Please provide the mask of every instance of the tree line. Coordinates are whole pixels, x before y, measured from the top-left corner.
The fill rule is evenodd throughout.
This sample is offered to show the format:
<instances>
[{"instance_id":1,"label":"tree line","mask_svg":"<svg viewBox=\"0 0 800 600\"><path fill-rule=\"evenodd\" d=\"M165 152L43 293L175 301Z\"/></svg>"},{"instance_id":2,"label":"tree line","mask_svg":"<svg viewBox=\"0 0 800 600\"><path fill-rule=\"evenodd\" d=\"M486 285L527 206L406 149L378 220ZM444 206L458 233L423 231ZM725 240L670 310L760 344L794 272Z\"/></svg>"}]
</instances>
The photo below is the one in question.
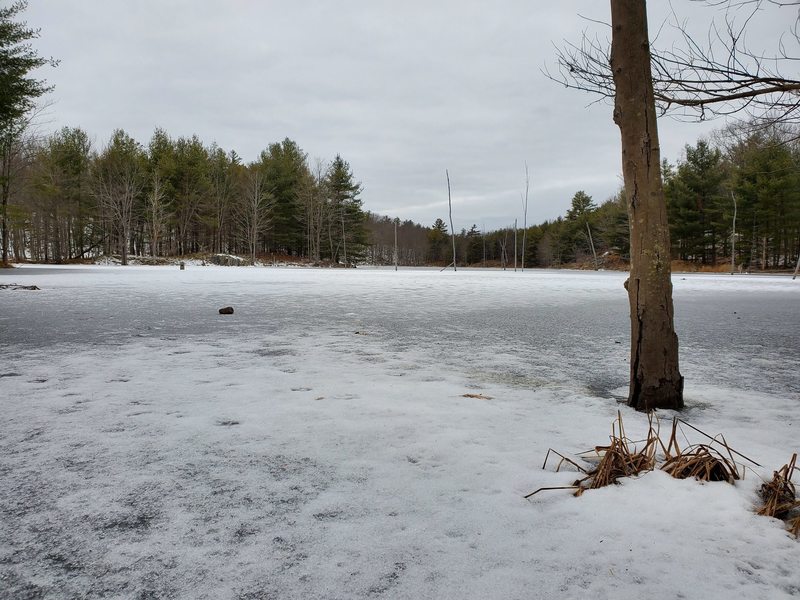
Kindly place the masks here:
<instances>
[{"instance_id":1,"label":"tree line","mask_svg":"<svg viewBox=\"0 0 800 600\"><path fill-rule=\"evenodd\" d=\"M800 253L800 147L797 133L787 128L770 127L765 129L742 128L744 135L734 129L717 132L712 136L716 143L703 140L685 147L683 156L673 164L665 160L662 166L673 259L699 265L717 265L730 263L747 270L793 268ZM599 205L583 190L576 192L565 215L521 230L511 226L488 232L479 230L476 225L456 233L456 253L458 264L512 267L558 267L576 263L600 267L605 265L610 257L629 260L630 236L625 195L623 189ZM437 219L427 232L429 262L448 265L453 260L448 229L443 219Z\"/></svg>"},{"instance_id":2,"label":"tree line","mask_svg":"<svg viewBox=\"0 0 800 600\"><path fill-rule=\"evenodd\" d=\"M206 145L197 136L175 138L158 128L145 146L118 129L101 149L94 148L86 131L67 127L41 140L30 134L40 97L52 88L29 74L55 61L38 56L29 43L39 33L14 20L27 4L20 0L0 10L0 55L3 83L0 90L0 194L2 198L2 261L62 262L118 254L124 264L128 255L179 256L203 252L246 254L254 263L257 256L281 255L348 265L358 263L415 265L456 263L474 265L556 267L576 262L600 265L610 256L630 257L629 208L622 192L598 205L583 190L576 193L565 216L520 230L515 226L485 233L474 226L456 233L452 242L444 220L438 219L429 227L363 211L360 195L363 188L342 156L311 164L296 142L288 139L268 145L253 162L244 163L235 151L226 151L215 144ZM800 150L796 125L756 120L716 136L717 144L699 140L673 165L665 161L661 166L673 258L705 265L727 262L748 269L791 268L800 252Z\"/></svg>"},{"instance_id":3,"label":"tree line","mask_svg":"<svg viewBox=\"0 0 800 600\"><path fill-rule=\"evenodd\" d=\"M800 148L797 143L797 134L790 129L771 127L751 131L745 135L720 135L717 146L702 140L685 148L685 156L674 165L665 163L662 169L667 200L673 257L700 264L714 264L729 262L747 269L777 269L793 267L800 252Z\"/></svg>"},{"instance_id":4,"label":"tree line","mask_svg":"<svg viewBox=\"0 0 800 600\"><path fill-rule=\"evenodd\" d=\"M328 162L310 162L296 142L288 139L268 145L254 162L244 163L235 151L226 151L215 144L205 145L197 136L175 138L158 128L145 146L120 129L97 151L85 130L66 127L42 140L21 139L12 157L21 163L11 181L8 226L9 249L14 259L57 263L117 254L124 264L130 254L164 257L206 252L240 254L251 258L279 255L350 265L360 262L391 264L414 266L451 263L452 247L447 224L439 218L430 227L364 211L360 196L362 187L341 155ZM792 268L800 251L800 149L792 130L772 128L741 135L715 133L716 144L703 140L685 147L685 155L673 163L662 163L673 259L704 265L731 263L750 269ZM511 226L484 232L475 225L456 233L456 259L460 265L549 268L578 263L604 267L609 256L628 259L630 241L626 202L622 191L598 205L585 191L577 191L565 216L522 229Z\"/></svg>"},{"instance_id":5,"label":"tree line","mask_svg":"<svg viewBox=\"0 0 800 600\"><path fill-rule=\"evenodd\" d=\"M205 145L197 136L175 138L158 128L145 146L122 130L116 130L102 149L94 149L86 132L78 128L65 128L42 140L19 139L15 158L22 164L14 179L9 210L9 245L14 259L56 263L117 253L126 264L128 255L181 256L202 252L245 254L253 260L262 255L302 256L311 260L339 262L348 265L364 259L367 247L367 217L360 198L361 184L355 180L351 167L339 154L327 164L317 160L312 166L297 143L289 139L267 145L256 160L245 164L235 151L226 151L215 144Z\"/></svg>"}]
</instances>

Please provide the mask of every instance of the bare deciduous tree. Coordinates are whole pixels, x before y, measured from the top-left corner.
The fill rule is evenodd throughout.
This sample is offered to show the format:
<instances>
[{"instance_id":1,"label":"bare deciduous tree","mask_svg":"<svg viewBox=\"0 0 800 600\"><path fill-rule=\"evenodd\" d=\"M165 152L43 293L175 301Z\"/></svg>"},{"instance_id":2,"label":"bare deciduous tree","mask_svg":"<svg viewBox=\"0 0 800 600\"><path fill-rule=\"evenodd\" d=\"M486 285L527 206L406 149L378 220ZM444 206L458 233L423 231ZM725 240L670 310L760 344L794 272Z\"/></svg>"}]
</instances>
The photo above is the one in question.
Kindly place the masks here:
<instances>
[{"instance_id":1,"label":"bare deciduous tree","mask_svg":"<svg viewBox=\"0 0 800 600\"><path fill-rule=\"evenodd\" d=\"M621 131L623 169L631 235L631 274L627 283L631 314L631 372L629 404L641 410L683 407L683 378L679 371L677 337L674 330L670 261L670 244L660 166L660 154L656 118L658 113L677 113L702 119L714 115L728 115L742 111L757 123L770 125L777 121L800 120L800 81L780 76L780 63L792 60L782 39L777 53L770 58L748 48L744 42L744 32L751 17L766 4L786 6L799 4L777 0L709 1L705 3L725 8L725 26L719 27L712 23L707 43L699 44L678 22L675 26L682 42L660 51L649 47L646 0L611 0L611 46L597 38L583 37L579 45L568 45L558 53L559 75L553 77L569 87L589 91L614 100L614 119ZM790 39L799 41L796 25Z\"/></svg>"},{"instance_id":2,"label":"bare deciduous tree","mask_svg":"<svg viewBox=\"0 0 800 600\"><path fill-rule=\"evenodd\" d=\"M751 125L771 126L777 122L800 123L800 80L788 78L781 74L782 67L792 71L800 56L800 12L788 21L792 24L783 36L775 36L776 47L770 55L759 49L752 49L746 42L746 32L755 15L771 6L784 8L800 5L798 0L691 0L722 10L722 24L712 18L707 37L701 41L692 37L685 24L673 10L672 22L666 26L677 34L678 41L662 49L651 47L651 71L655 102L660 113L701 120L717 116L744 114ZM579 43L566 45L557 51L558 74L545 74L568 87L598 94L612 100L615 95L614 77L610 66L609 43L600 36L590 37L585 33Z\"/></svg>"},{"instance_id":3,"label":"bare deciduous tree","mask_svg":"<svg viewBox=\"0 0 800 600\"><path fill-rule=\"evenodd\" d=\"M127 265L128 249L130 243L133 218L137 200L142 192L144 180L142 170L143 155L139 144L124 132L118 129L113 135L110 142L99 159L95 176L95 194L117 234L117 241L123 265Z\"/></svg>"},{"instance_id":4,"label":"bare deciduous tree","mask_svg":"<svg viewBox=\"0 0 800 600\"><path fill-rule=\"evenodd\" d=\"M251 165L245 173L241 185L241 194L236 212L236 216L243 238L249 250L251 263L255 264L256 254L260 237L267 229L271 221L273 204L271 195L266 191L266 183L264 175L257 165Z\"/></svg>"},{"instance_id":5,"label":"bare deciduous tree","mask_svg":"<svg viewBox=\"0 0 800 600\"><path fill-rule=\"evenodd\" d=\"M662 408L683 408L683 378L679 372L678 341L674 328L671 275L671 252L665 200L660 170L660 152L651 69L646 4L645 0L611 0L611 14L613 35L610 60L615 90L614 120L621 131L622 164L631 230L631 269L627 284L631 319L631 351L629 404L639 410Z\"/></svg>"},{"instance_id":6,"label":"bare deciduous tree","mask_svg":"<svg viewBox=\"0 0 800 600\"><path fill-rule=\"evenodd\" d=\"M330 207L326 200L327 196L325 188L326 183L325 176L329 166L322 159L316 159L311 173L311 177L304 185L300 195L303 202L307 241L307 252L311 260L321 261L321 245L322 235ZM332 233L329 232L329 237L332 241Z\"/></svg>"},{"instance_id":7,"label":"bare deciduous tree","mask_svg":"<svg viewBox=\"0 0 800 600\"><path fill-rule=\"evenodd\" d=\"M145 215L150 246L151 256L155 257L158 256L158 249L161 236L164 232L167 222L166 198L163 181L159 173L155 171L151 175L150 188L146 196L145 209Z\"/></svg>"},{"instance_id":8,"label":"bare deciduous tree","mask_svg":"<svg viewBox=\"0 0 800 600\"><path fill-rule=\"evenodd\" d=\"M213 210L213 225L214 231L213 248L215 252L223 252L223 241L226 224L230 210L231 199L234 191L234 168L240 163L235 151L228 154L214 145L209 152L210 159L209 194Z\"/></svg>"}]
</instances>

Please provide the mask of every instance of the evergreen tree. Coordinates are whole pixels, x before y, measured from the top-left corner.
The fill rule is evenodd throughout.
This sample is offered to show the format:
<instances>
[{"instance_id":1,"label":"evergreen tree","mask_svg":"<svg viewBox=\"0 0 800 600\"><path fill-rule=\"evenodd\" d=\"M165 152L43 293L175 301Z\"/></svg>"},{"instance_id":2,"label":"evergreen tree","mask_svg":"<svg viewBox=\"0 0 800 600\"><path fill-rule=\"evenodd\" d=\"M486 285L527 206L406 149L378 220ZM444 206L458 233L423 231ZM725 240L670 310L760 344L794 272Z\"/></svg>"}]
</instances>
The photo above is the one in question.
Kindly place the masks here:
<instances>
[{"instance_id":1,"label":"evergreen tree","mask_svg":"<svg viewBox=\"0 0 800 600\"><path fill-rule=\"evenodd\" d=\"M55 66L55 61L41 57L30 45L30 41L39 36L39 31L28 27L26 23L13 20L28 6L26 0L19 0L8 6L0 7L0 228L2 252L1 260L3 265L8 264L9 233L8 228L8 209L14 172L14 160L19 154L20 139L28 125L29 115L34 108L36 100L51 89L45 81L30 77L30 73L47 64Z\"/></svg>"},{"instance_id":2,"label":"evergreen tree","mask_svg":"<svg viewBox=\"0 0 800 600\"><path fill-rule=\"evenodd\" d=\"M89 190L89 176L91 164L91 145L88 135L80 129L64 128L45 140L35 155L35 167L31 172L33 187L38 199L34 214L29 214L29 218L35 218L40 222L38 240L41 252L47 259L57 262L82 256L89 247L97 244L100 233L96 217L95 204Z\"/></svg>"},{"instance_id":3,"label":"evergreen tree","mask_svg":"<svg viewBox=\"0 0 800 600\"><path fill-rule=\"evenodd\" d=\"M448 245L449 237L447 226L441 218L437 218L430 230L428 234L429 251L430 261L437 262L445 259L445 249Z\"/></svg>"},{"instance_id":4,"label":"evergreen tree","mask_svg":"<svg viewBox=\"0 0 800 600\"><path fill-rule=\"evenodd\" d=\"M331 260L337 260L340 254L343 258L345 265L354 264L359 260L363 258L365 249L368 243L367 231L365 226L366 218L359 195L362 190L361 184L355 181L350 165L338 154L331 164L327 172L325 186L329 196L331 212L331 233L332 239L337 241L338 253L334 253Z\"/></svg>"},{"instance_id":5,"label":"evergreen tree","mask_svg":"<svg viewBox=\"0 0 800 600\"><path fill-rule=\"evenodd\" d=\"M239 162L238 155L234 152L227 153L214 143L209 151L209 185L208 204L205 208L203 219L212 232L212 250L219 253L223 251L225 236L225 231L229 224L231 205L235 190L235 168Z\"/></svg>"},{"instance_id":6,"label":"evergreen tree","mask_svg":"<svg viewBox=\"0 0 800 600\"><path fill-rule=\"evenodd\" d=\"M683 260L697 260L704 264L716 264L718 252L723 249L729 228L729 220L725 219L725 208L730 202L723 185L726 175L724 162L720 150L712 147L701 139L694 147L686 145L686 158L679 163L675 172L666 164L662 169L664 176L671 234L672 247Z\"/></svg>"},{"instance_id":7,"label":"evergreen tree","mask_svg":"<svg viewBox=\"0 0 800 600\"><path fill-rule=\"evenodd\" d=\"M177 222L175 217L177 173L177 155L175 143L163 129L157 128L154 132L148 146L147 171L145 185L145 198L143 214L151 255L156 256L160 254L161 240L168 232L168 224Z\"/></svg>"},{"instance_id":8,"label":"evergreen tree","mask_svg":"<svg viewBox=\"0 0 800 600\"><path fill-rule=\"evenodd\" d=\"M483 261L483 240L481 232L478 229L476 224L473 224L468 232L466 232L466 264L475 264Z\"/></svg>"},{"instance_id":9,"label":"evergreen tree","mask_svg":"<svg viewBox=\"0 0 800 600\"><path fill-rule=\"evenodd\" d=\"M196 135L189 138L179 138L175 143L175 168L172 180L172 184L175 190L175 200L174 215L177 232L178 254L183 255L200 250L199 241L199 224L198 217L200 209L206 201L209 191L209 159L208 150Z\"/></svg>"},{"instance_id":10,"label":"evergreen tree","mask_svg":"<svg viewBox=\"0 0 800 600\"><path fill-rule=\"evenodd\" d=\"M576 221L585 220L589 213L593 212L597 208L591 197L581 190L581 191L576 192L571 201L571 206L566 215L567 220Z\"/></svg>"},{"instance_id":11,"label":"evergreen tree","mask_svg":"<svg viewBox=\"0 0 800 600\"><path fill-rule=\"evenodd\" d=\"M592 245L595 241L591 236L591 227L590 222L592 214L596 211L597 207L594 203L592 197L581 190L575 193L571 202L571 208L567 211L566 218L566 234L570 239L572 246L571 253L576 261L593 250Z\"/></svg>"},{"instance_id":12,"label":"evergreen tree","mask_svg":"<svg viewBox=\"0 0 800 600\"><path fill-rule=\"evenodd\" d=\"M796 136L790 132L770 131L751 135L731 149L731 186L738 199L741 241L738 245L742 253L740 260L751 267L770 268L793 266L800 248L800 157L797 149L786 143Z\"/></svg>"},{"instance_id":13,"label":"evergreen tree","mask_svg":"<svg viewBox=\"0 0 800 600\"><path fill-rule=\"evenodd\" d=\"M296 142L286 138L280 143L270 144L267 150L262 151L260 158L268 188L274 202L272 217L272 251L296 256L302 254L304 247L304 232L300 194L303 183L311 177L305 155Z\"/></svg>"},{"instance_id":14,"label":"evergreen tree","mask_svg":"<svg viewBox=\"0 0 800 600\"><path fill-rule=\"evenodd\" d=\"M621 189L618 194L601 204L591 217L592 228L598 232L595 241L599 252L611 251L627 258L629 254L629 228L628 217L624 193Z\"/></svg>"}]
</instances>

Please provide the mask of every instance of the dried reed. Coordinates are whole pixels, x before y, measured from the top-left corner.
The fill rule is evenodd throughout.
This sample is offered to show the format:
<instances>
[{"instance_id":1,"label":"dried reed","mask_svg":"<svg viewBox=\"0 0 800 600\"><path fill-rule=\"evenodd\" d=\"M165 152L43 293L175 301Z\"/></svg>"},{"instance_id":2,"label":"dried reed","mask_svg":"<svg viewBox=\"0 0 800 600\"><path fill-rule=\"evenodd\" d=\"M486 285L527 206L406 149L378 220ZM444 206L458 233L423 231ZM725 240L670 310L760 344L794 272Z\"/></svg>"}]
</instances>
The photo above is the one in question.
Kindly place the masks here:
<instances>
[{"instance_id":1,"label":"dried reed","mask_svg":"<svg viewBox=\"0 0 800 600\"><path fill-rule=\"evenodd\" d=\"M789 531L796 537L800 538L800 515L789 522Z\"/></svg>"},{"instance_id":2,"label":"dried reed","mask_svg":"<svg viewBox=\"0 0 800 600\"><path fill-rule=\"evenodd\" d=\"M762 507L758 510L758 514L783 519L787 517L790 511L800 505L796 499L796 489L791 479L793 472L796 467L797 454L794 454L789 462L780 469L774 472L773 479L763 484L760 489L760 495L764 503Z\"/></svg>"},{"instance_id":3,"label":"dried reed","mask_svg":"<svg viewBox=\"0 0 800 600\"><path fill-rule=\"evenodd\" d=\"M542 469L546 468L550 454L560 457L556 471L566 464L571 465L584 475L570 486L542 487L524 497L528 498L542 491L567 489L574 490L574 496L580 496L588 489L595 489L617 483L620 478L633 476L654 469L660 461L660 469L676 478L694 478L704 481L724 481L732 484L745 476L745 465L737 466L734 455L760 467L759 463L732 449L722 435L712 436L679 418L674 418L669 439L665 445L660 436L659 423L650 416L648 434L644 440L632 441L626 436L621 411L613 423L609 446L600 446L578 455L585 463L595 464L595 468L587 469L574 460L549 448ZM763 484L760 490L763 506L758 510L758 514L786 520L790 532L800 538L800 502L797 498L795 485L791 480L795 471L799 471L796 452L787 464L775 472L772 480ZM711 440L709 444L696 444L681 448L677 438L682 424Z\"/></svg>"},{"instance_id":4,"label":"dried reed","mask_svg":"<svg viewBox=\"0 0 800 600\"><path fill-rule=\"evenodd\" d=\"M711 446L701 444L691 447L667 460L660 468L675 478L682 479L693 478L703 481L723 481L731 483L741 478L735 463Z\"/></svg>"},{"instance_id":5,"label":"dried reed","mask_svg":"<svg viewBox=\"0 0 800 600\"><path fill-rule=\"evenodd\" d=\"M660 442L657 429L651 419L648 435L641 450L637 448L637 444L626 436L621 413L618 412L617 420L612 424L612 432L609 445L597 447L580 455L584 461L597 463L594 468L587 470L576 462L552 449L548 450L543 467L544 469L551 453L561 458L556 468L556 472L566 463L572 465L586 476L575 481L572 486L540 488L524 497L528 498L541 491L557 489L572 489L578 497L587 489L595 489L616 483L621 477L629 477L654 468L656 460L656 452Z\"/></svg>"},{"instance_id":6,"label":"dried reed","mask_svg":"<svg viewBox=\"0 0 800 600\"><path fill-rule=\"evenodd\" d=\"M795 486L791 479L795 470L800 470L796 465L797 461L797 455L795 452L787 464L774 472L772 480L763 484L760 489L760 494L763 504L757 512L761 515L778 518L786 521L790 532L796 536L800 537L800 514L796 514L800 508L800 500L797 499Z\"/></svg>"}]
</instances>

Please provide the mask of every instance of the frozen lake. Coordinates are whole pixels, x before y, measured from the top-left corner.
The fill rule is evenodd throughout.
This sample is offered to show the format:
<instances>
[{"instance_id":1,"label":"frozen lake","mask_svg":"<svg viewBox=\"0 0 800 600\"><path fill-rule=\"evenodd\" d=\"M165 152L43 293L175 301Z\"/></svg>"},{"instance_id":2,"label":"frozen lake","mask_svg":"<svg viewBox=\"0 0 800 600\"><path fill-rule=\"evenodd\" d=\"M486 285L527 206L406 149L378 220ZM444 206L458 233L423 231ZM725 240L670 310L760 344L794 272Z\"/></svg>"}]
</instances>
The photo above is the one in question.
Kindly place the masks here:
<instances>
[{"instance_id":1,"label":"frozen lake","mask_svg":"<svg viewBox=\"0 0 800 600\"><path fill-rule=\"evenodd\" d=\"M780 598L800 594L800 547L775 521L751 515L757 476L734 487L680 482L657 473L576 499L559 493L528 502L520 497L541 485L565 485L574 475L540 470L548 446L575 453L605 442L628 378L628 307L623 274L564 271L327 270L191 267L29 267L0 272L0 283L36 284L41 291L0 290L0 394L4 411L0 440L0 597L249 598L388 598L717 597ZM734 447L775 470L797 449L800 396L800 283L784 276L674 275L675 307L686 386L687 418L711 433L722 432ZM645 427L645 418L622 407L631 430ZM217 308L233 305L235 315L219 316Z\"/></svg>"},{"instance_id":2,"label":"frozen lake","mask_svg":"<svg viewBox=\"0 0 800 600\"><path fill-rule=\"evenodd\" d=\"M627 298L621 286L627 275L614 272L538 271L514 272L463 270L459 273L430 270L340 270L194 268L180 273L175 268L25 268L1 275L18 283L35 282L48 287L46 294L4 293L0 329L5 349L24 351L63 345L83 347L118 346L146 339L173 341L235 339L246 341L273 335L288 337L348 334L361 330L381 340L386 350L426 353L456 370L495 372L505 382L517 378L575 382L602 391L626 385L629 335ZM675 275L676 324L681 342L683 369L687 378L718 382L733 381L741 388L800 394L796 363L800 358L800 286L786 277L746 277L723 275ZM236 307L235 317L219 318L216 308L230 304Z\"/></svg>"}]
</instances>

